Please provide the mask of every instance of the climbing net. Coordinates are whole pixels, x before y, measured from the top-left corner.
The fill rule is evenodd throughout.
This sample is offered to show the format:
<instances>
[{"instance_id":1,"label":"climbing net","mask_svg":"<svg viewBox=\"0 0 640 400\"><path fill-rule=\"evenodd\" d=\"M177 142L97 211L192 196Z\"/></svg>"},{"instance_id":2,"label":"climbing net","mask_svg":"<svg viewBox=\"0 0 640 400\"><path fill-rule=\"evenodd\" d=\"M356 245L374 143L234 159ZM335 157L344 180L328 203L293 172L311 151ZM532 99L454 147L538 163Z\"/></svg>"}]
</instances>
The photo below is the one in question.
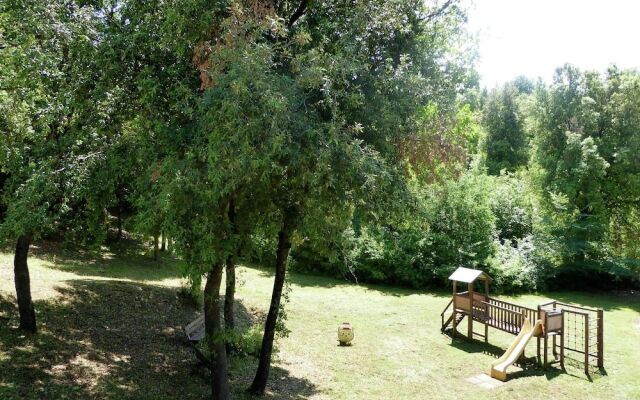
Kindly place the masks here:
<instances>
[{"instance_id":1,"label":"climbing net","mask_svg":"<svg viewBox=\"0 0 640 400\"><path fill-rule=\"evenodd\" d=\"M546 311L561 311L563 315L563 345L564 349L584 355L585 368L592 361L597 361L598 366L602 366L602 331L603 315L602 310L591 309L558 302L551 302L540 307Z\"/></svg>"}]
</instances>

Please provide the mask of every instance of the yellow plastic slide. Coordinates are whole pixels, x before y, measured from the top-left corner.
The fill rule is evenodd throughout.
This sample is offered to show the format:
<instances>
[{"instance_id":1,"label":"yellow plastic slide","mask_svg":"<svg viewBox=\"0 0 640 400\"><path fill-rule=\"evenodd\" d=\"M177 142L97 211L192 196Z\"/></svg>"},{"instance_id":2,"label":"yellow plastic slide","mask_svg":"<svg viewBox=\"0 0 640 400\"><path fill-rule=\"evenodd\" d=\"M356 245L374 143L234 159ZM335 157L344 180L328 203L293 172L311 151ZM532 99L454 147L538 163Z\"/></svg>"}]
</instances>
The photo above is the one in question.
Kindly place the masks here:
<instances>
[{"instance_id":1,"label":"yellow plastic slide","mask_svg":"<svg viewBox=\"0 0 640 400\"><path fill-rule=\"evenodd\" d=\"M528 318L526 317L520 332L507 350L499 359L492 363L491 373L491 377L502 381L506 381L507 377L506 369L515 362L516 362L524 350L528 342L534 335L542 330L542 320L536 321L535 325L532 325Z\"/></svg>"}]
</instances>

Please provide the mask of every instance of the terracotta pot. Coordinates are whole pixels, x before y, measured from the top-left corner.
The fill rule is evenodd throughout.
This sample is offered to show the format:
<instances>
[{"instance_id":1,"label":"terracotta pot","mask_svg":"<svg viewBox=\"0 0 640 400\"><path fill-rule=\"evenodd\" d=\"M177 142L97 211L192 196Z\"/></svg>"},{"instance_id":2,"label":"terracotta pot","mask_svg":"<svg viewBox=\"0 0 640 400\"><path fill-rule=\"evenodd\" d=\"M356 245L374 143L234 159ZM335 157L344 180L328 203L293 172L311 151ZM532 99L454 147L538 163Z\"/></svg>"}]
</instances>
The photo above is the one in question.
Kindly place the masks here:
<instances>
[{"instance_id":1,"label":"terracotta pot","mask_svg":"<svg viewBox=\"0 0 640 400\"><path fill-rule=\"evenodd\" d=\"M339 344L344 346L350 344L354 337L354 331L352 325L349 323L345 322L338 326L338 341L341 343Z\"/></svg>"}]
</instances>

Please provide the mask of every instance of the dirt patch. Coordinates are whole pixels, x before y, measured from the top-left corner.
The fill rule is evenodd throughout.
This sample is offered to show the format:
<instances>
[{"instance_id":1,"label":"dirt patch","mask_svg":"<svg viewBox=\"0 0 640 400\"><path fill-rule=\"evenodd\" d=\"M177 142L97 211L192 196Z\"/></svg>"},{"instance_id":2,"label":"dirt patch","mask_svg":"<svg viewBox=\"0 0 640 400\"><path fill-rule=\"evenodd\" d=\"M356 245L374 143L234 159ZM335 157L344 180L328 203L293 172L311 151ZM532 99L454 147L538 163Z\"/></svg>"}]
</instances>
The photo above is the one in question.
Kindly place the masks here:
<instances>
[{"instance_id":1,"label":"dirt patch","mask_svg":"<svg viewBox=\"0 0 640 400\"><path fill-rule=\"evenodd\" d=\"M483 389L489 390L497 388L503 385L505 383L493 378L486 374L479 374L468 378L467 377L466 381Z\"/></svg>"}]
</instances>

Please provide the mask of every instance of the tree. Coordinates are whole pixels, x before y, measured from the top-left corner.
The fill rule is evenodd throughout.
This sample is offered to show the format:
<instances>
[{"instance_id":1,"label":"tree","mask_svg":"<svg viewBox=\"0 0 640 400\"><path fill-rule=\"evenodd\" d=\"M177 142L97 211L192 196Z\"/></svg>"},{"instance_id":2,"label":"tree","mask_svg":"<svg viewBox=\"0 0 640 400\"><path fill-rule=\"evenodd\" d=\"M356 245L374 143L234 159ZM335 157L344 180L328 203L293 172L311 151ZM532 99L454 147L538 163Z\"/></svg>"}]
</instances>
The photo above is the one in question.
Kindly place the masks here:
<instances>
[{"instance_id":1,"label":"tree","mask_svg":"<svg viewBox=\"0 0 640 400\"><path fill-rule=\"evenodd\" d=\"M623 239L617 235L626 231L631 232L638 229L637 213L640 208L640 160L638 156L640 152L640 137L637 133L637 128L640 124L640 74L636 71L622 71L615 67L611 67L604 78L605 88L605 93L600 100L603 108L602 117L606 122L599 132L596 139L602 155L608 163L607 176L603 189L606 207L611 213L610 227L608 227L610 240L614 247L620 246L633 248L637 241L630 235ZM622 251L619 257L630 259L635 257L626 257Z\"/></svg>"},{"instance_id":2,"label":"tree","mask_svg":"<svg viewBox=\"0 0 640 400\"><path fill-rule=\"evenodd\" d=\"M531 89L522 80L507 84L500 88L492 90L489 94L484 107L483 124L486 131L485 147L487 172L492 175L499 175L502 170L512 172L526 165L528 160L528 139L524 125L524 115L520 105L522 94Z\"/></svg>"},{"instance_id":3,"label":"tree","mask_svg":"<svg viewBox=\"0 0 640 400\"><path fill-rule=\"evenodd\" d=\"M1 107L8 115L3 119L0 143L2 154L0 170L4 175L1 200L4 218L0 231L1 236L17 240L14 264L17 297L20 315L20 328L36 333L36 322L30 292L30 279L27 260L31 241L56 232L72 235L92 236L93 232L83 223L101 213L101 207L91 203L88 195L91 191L93 168L102 155L104 141L108 136L105 121L109 120L110 101L118 101L118 96L112 96L98 77L99 51L104 20L100 18L101 10L91 5L79 5L72 2L34 2L11 1L3 3L0 14L4 31L0 55L0 67L3 71L0 86Z\"/></svg>"},{"instance_id":4,"label":"tree","mask_svg":"<svg viewBox=\"0 0 640 400\"><path fill-rule=\"evenodd\" d=\"M631 216L633 207L637 207L640 193L637 160L630 154L638 154L639 142L633 126L637 123L640 113L637 102L639 91L638 73L632 72L622 72L614 67L610 69L606 77L594 72L582 72L573 66L567 65L557 70L553 84L547 89L539 88L536 94L536 106L533 112L535 143L534 164L537 168L538 181L556 234L563 238L563 257L564 265L588 270L601 269L606 258L603 244L612 219L616 216L624 215Z\"/></svg>"},{"instance_id":5,"label":"tree","mask_svg":"<svg viewBox=\"0 0 640 400\"><path fill-rule=\"evenodd\" d=\"M127 147L126 168L135 177L131 199L135 206L137 228L149 234L158 234L161 230L173 239L174 251L188 263L186 272L198 289L202 278L206 276L204 300L206 339L213 365L211 385L213 399L225 399L229 396L225 334L220 318L222 307L219 297L224 262L235 250L229 250L225 235L230 231L227 221L229 198L217 196L210 178L218 166L207 163L207 141L199 127L198 109L205 76L199 76L194 53L203 37L214 35L220 16L226 12L226 1L210 2L194 0L178 0L166 2L124 2L113 10L113 26L105 37L105 44L108 48L117 83L128 96L128 108L121 131L122 145Z\"/></svg>"},{"instance_id":6,"label":"tree","mask_svg":"<svg viewBox=\"0 0 640 400\"><path fill-rule=\"evenodd\" d=\"M235 328L234 308L236 285L236 276L235 267L238 254L232 251L227 257L225 266L226 278L224 312L225 329L232 332ZM238 237L239 231L237 221L237 214L234 200L232 198L229 203L227 215L230 228L229 232L230 236ZM229 352L231 346L227 346L227 351Z\"/></svg>"},{"instance_id":7,"label":"tree","mask_svg":"<svg viewBox=\"0 0 640 400\"><path fill-rule=\"evenodd\" d=\"M448 31L440 21L462 21L460 10L449 2L445 8L426 8L419 2L367 2L347 7L339 2L323 4L302 2L279 2L276 7L265 3L233 3L229 15L217 29L216 41L201 43L205 62L199 63L208 82L202 108L206 142L201 144L209 167L205 180L212 188L212 204L226 204L229 197L246 205L237 214L255 222L243 234L258 230L277 232L274 287L266 321L258 369L250 391L262 394L267 383L289 252L298 235L315 230L327 219L317 217L323 214L349 222L353 205L378 198L378 205L388 200L390 192L402 189L402 169L396 146L415 125L415 115L427 102L431 89L443 89L432 69L446 53L442 48L449 44L440 34ZM371 18L382 14L386 18Z\"/></svg>"}]
</instances>

